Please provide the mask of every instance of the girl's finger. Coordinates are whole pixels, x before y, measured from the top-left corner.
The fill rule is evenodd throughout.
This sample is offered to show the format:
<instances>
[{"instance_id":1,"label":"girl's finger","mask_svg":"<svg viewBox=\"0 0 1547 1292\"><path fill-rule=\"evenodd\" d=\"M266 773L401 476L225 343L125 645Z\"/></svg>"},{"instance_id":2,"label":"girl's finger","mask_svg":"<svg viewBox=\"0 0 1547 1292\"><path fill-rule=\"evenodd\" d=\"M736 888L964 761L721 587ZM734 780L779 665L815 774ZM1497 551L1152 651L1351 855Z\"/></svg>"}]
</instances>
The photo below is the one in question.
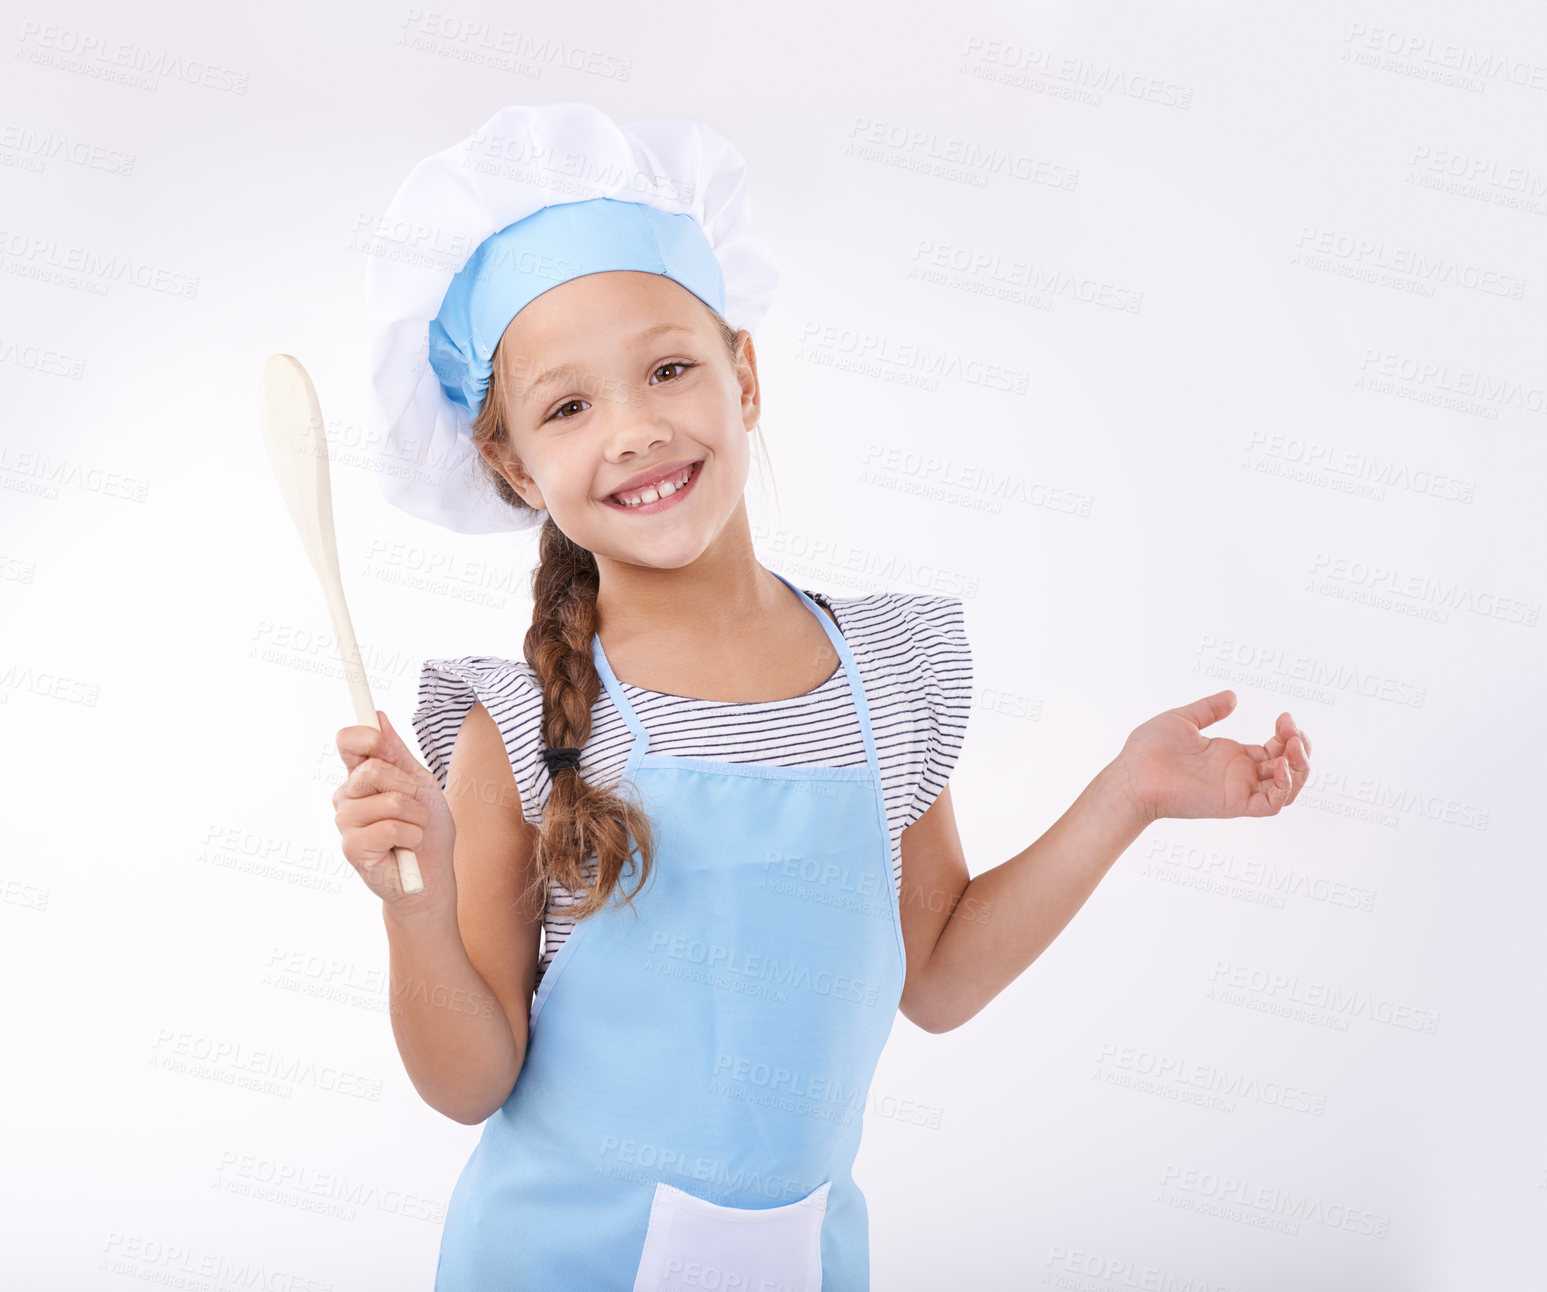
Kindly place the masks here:
<instances>
[{"instance_id":1,"label":"girl's finger","mask_svg":"<svg viewBox=\"0 0 1547 1292\"><path fill-rule=\"evenodd\" d=\"M1268 815L1274 814L1281 809L1287 799L1287 791L1279 781L1270 782L1268 793L1268 802L1269 808Z\"/></svg>"},{"instance_id":2,"label":"girl's finger","mask_svg":"<svg viewBox=\"0 0 1547 1292\"><path fill-rule=\"evenodd\" d=\"M1236 707L1237 699L1233 690L1226 690L1204 697L1172 711L1180 714L1200 729L1223 719Z\"/></svg>"},{"instance_id":3,"label":"girl's finger","mask_svg":"<svg viewBox=\"0 0 1547 1292\"><path fill-rule=\"evenodd\" d=\"M1261 764L1259 790L1264 797L1262 815L1273 815L1291 798L1294 787L1287 761L1281 757L1272 757Z\"/></svg>"},{"instance_id":4,"label":"girl's finger","mask_svg":"<svg viewBox=\"0 0 1547 1292\"><path fill-rule=\"evenodd\" d=\"M421 850L424 839L424 830L416 824L393 818L388 818L352 829L344 844L346 859L357 865L374 865L388 857L394 847L402 847L415 851ZM371 857L370 862L362 861L363 857Z\"/></svg>"},{"instance_id":5,"label":"girl's finger","mask_svg":"<svg viewBox=\"0 0 1547 1292\"><path fill-rule=\"evenodd\" d=\"M1308 752L1302 737L1297 740L1292 739L1290 746L1290 763L1293 781L1292 789L1286 801L1286 806L1295 801L1300 791L1308 781L1310 766Z\"/></svg>"},{"instance_id":6,"label":"girl's finger","mask_svg":"<svg viewBox=\"0 0 1547 1292\"><path fill-rule=\"evenodd\" d=\"M362 724L342 728L336 734L336 744L342 758L353 754L357 762L373 756L388 761L389 741L383 732Z\"/></svg>"},{"instance_id":7,"label":"girl's finger","mask_svg":"<svg viewBox=\"0 0 1547 1292\"><path fill-rule=\"evenodd\" d=\"M1273 735L1261 746L1269 758L1276 758L1286 752L1290 740L1297 729L1289 713L1285 711L1276 721Z\"/></svg>"},{"instance_id":8,"label":"girl's finger","mask_svg":"<svg viewBox=\"0 0 1547 1292\"><path fill-rule=\"evenodd\" d=\"M1246 815L1253 816L1267 816L1275 813L1279 805L1277 796L1281 792L1271 779L1260 784L1249 802Z\"/></svg>"},{"instance_id":9,"label":"girl's finger","mask_svg":"<svg viewBox=\"0 0 1547 1292\"><path fill-rule=\"evenodd\" d=\"M341 828L368 824L373 821L391 817L420 824L428 819L428 810L411 788L392 787L357 796L342 796L337 804L335 818Z\"/></svg>"},{"instance_id":10,"label":"girl's finger","mask_svg":"<svg viewBox=\"0 0 1547 1292\"><path fill-rule=\"evenodd\" d=\"M396 790L414 798L417 786L415 777L400 767L376 757L364 758L350 773L335 793L335 803L346 799L355 800L364 799L383 792Z\"/></svg>"},{"instance_id":11,"label":"girl's finger","mask_svg":"<svg viewBox=\"0 0 1547 1292\"><path fill-rule=\"evenodd\" d=\"M399 766L404 766L406 762L413 761L413 756L383 711L376 710L386 748L385 759Z\"/></svg>"}]
</instances>

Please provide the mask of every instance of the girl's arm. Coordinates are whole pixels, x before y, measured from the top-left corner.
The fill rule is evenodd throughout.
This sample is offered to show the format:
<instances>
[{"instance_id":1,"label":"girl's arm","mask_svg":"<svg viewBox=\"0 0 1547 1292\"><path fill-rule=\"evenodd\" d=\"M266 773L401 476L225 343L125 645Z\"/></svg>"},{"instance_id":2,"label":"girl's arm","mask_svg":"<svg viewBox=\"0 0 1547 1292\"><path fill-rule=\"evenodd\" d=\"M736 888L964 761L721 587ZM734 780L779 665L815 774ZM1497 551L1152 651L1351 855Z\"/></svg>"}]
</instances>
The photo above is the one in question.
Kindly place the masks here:
<instances>
[{"instance_id":1,"label":"girl's arm","mask_svg":"<svg viewBox=\"0 0 1547 1292\"><path fill-rule=\"evenodd\" d=\"M1119 756L1105 767L1045 834L1009 861L969 879L946 786L932 807L903 832L901 912L908 968L901 1011L925 1031L945 1032L969 1020L1035 961L1078 912L1112 865L1152 821L1162 817L1209 818L1273 815L1296 798L1309 773L1310 742L1286 711L1277 718L1273 736L1262 745L1243 745L1223 737L1204 737L1201 729L1227 716L1237 704L1234 692L1226 690L1156 716L1132 731Z\"/></svg>"},{"instance_id":2,"label":"girl's arm","mask_svg":"<svg viewBox=\"0 0 1547 1292\"><path fill-rule=\"evenodd\" d=\"M908 971L900 1010L916 1025L935 1034L948 1031L968 1021L1026 969L1071 921L1118 857L1130 846L1146 826L1124 792L1110 764L1038 840L1003 864L969 879L947 786L929 809L902 833L903 875L902 912Z\"/></svg>"},{"instance_id":3,"label":"girl's arm","mask_svg":"<svg viewBox=\"0 0 1547 1292\"><path fill-rule=\"evenodd\" d=\"M475 1126L496 1111L511 1093L525 1057L543 911L524 909L519 896L534 874L533 827L526 822L503 738L484 706L475 703L460 728L450 762L445 793L456 828L452 862L455 879L453 901L418 906L414 899L384 904L383 913L389 940L391 1020L395 1038L410 1080L428 1104L457 1122Z\"/></svg>"}]
</instances>

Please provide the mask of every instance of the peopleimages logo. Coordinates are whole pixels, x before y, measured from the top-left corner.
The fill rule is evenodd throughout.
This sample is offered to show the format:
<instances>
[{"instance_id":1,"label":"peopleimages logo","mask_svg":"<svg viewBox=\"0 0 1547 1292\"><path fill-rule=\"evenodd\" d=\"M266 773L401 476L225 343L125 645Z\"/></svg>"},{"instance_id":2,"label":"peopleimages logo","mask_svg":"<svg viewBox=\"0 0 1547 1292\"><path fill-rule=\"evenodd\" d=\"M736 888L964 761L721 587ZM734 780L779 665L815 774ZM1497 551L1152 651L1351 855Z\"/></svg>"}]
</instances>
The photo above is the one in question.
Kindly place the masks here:
<instances>
[{"instance_id":1,"label":"peopleimages logo","mask_svg":"<svg viewBox=\"0 0 1547 1292\"><path fill-rule=\"evenodd\" d=\"M1377 1238L1385 1238L1389 1231L1390 1215L1291 1189L1253 1182L1224 1173L1200 1170L1167 1164L1162 1173L1162 1202L1229 1218L1297 1234L1300 1224L1310 1223Z\"/></svg>"},{"instance_id":2,"label":"peopleimages logo","mask_svg":"<svg viewBox=\"0 0 1547 1292\"><path fill-rule=\"evenodd\" d=\"M724 1161L659 1146L643 1141L607 1135L602 1139L595 1168L596 1172L615 1178L653 1183L670 1175L705 1186L720 1198L739 1198L748 1193L778 1201L799 1199L809 1195L816 1186L774 1173L765 1173L741 1165L733 1169Z\"/></svg>"},{"instance_id":3,"label":"peopleimages logo","mask_svg":"<svg viewBox=\"0 0 1547 1292\"><path fill-rule=\"evenodd\" d=\"M1342 1019L1357 1018L1430 1034L1437 1033L1439 1013L1361 991L1344 989L1332 983L1301 979L1298 975L1274 972L1220 959L1210 974L1211 989L1220 991L1224 1000L1230 993L1251 995L1284 1007L1301 1006Z\"/></svg>"}]
</instances>

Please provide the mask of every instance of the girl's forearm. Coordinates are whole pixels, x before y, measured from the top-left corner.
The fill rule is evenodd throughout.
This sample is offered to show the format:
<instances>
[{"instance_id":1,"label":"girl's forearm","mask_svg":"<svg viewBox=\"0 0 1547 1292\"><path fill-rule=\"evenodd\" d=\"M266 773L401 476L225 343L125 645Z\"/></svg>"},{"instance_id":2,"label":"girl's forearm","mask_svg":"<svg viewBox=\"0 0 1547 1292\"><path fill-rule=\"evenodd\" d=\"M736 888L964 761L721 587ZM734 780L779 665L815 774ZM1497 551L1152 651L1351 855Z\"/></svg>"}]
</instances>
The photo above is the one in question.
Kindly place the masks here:
<instances>
[{"instance_id":1,"label":"girl's forearm","mask_svg":"<svg viewBox=\"0 0 1547 1292\"><path fill-rule=\"evenodd\" d=\"M1117 858L1134 842L1147 824L1125 791L1121 767L1115 762L1102 770L1069 808L1040 838L1010 860L971 879L945 926L924 970L930 1017L939 1023L928 1030L944 1032L969 1020L1025 970L1072 920Z\"/></svg>"},{"instance_id":2,"label":"girl's forearm","mask_svg":"<svg viewBox=\"0 0 1547 1292\"><path fill-rule=\"evenodd\" d=\"M524 1059L526 1035L517 1038L499 1000L468 958L454 914L402 916L383 906L390 951L390 1007L392 1026L398 1049L412 1084L430 1106L456 1121L475 1126L492 1114L510 1095Z\"/></svg>"}]
</instances>

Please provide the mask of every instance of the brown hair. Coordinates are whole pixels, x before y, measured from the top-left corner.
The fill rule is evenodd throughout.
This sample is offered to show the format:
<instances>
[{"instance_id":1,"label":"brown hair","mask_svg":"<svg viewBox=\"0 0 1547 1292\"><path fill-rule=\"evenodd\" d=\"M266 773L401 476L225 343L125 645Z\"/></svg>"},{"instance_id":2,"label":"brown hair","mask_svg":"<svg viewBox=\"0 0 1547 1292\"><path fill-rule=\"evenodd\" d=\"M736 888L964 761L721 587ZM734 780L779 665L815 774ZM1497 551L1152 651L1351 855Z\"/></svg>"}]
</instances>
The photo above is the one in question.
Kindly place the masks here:
<instances>
[{"instance_id":1,"label":"brown hair","mask_svg":"<svg viewBox=\"0 0 1547 1292\"><path fill-rule=\"evenodd\" d=\"M537 675L542 693L541 737L548 748L584 747L591 733L591 710L603 687L590 648L597 625L598 568L594 555L562 532L549 515L539 533L539 562L532 575L533 619L523 641L524 657ZM639 799L587 783L579 766L558 766L552 773L552 787L541 818L536 855L539 869L529 899L545 893L550 881L577 895L585 889L588 862L593 852L597 858L595 882L569 912L577 921L600 910L622 886L623 876L637 872L638 881L623 900L630 904L650 876L656 845L654 828ZM501 376L503 337L493 352L493 366L485 396L471 425L473 446L496 445L505 460L516 459L505 416L504 384ZM513 508L531 508L480 450L481 469L500 498ZM734 361L740 333L705 303ZM640 855L637 867L631 854L636 844Z\"/></svg>"}]
</instances>

